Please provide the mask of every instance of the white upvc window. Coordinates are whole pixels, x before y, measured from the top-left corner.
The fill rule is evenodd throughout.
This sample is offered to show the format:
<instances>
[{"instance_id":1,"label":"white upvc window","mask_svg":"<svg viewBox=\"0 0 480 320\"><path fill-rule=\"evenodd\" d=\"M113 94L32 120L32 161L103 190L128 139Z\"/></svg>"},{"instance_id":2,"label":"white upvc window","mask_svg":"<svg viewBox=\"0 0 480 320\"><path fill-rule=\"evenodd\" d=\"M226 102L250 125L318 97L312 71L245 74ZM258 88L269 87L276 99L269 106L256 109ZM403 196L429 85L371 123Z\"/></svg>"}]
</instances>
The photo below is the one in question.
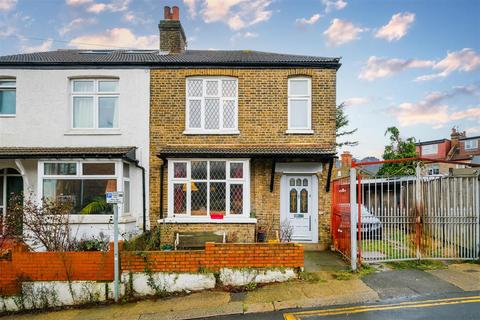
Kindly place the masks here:
<instances>
[{"instance_id":1,"label":"white upvc window","mask_svg":"<svg viewBox=\"0 0 480 320\"><path fill-rule=\"evenodd\" d=\"M189 77L186 81L186 129L184 133L189 134L238 134L238 79L230 77Z\"/></svg>"},{"instance_id":2,"label":"white upvc window","mask_svg":"<svg viewBox=\"0 0 480 320\"><path fill-rule=\"evenodd\" d=\"M293 77L288 79L288 128L287 133L313 133L311 115L312 117L311 102L311 79L307 77Z\"/></svg>"},{"instance_id":3,"label":"white upvc window","mask_svg":"<svg viewBox=\"0 0 480 320\"><path fill-rule=\"evenodd\" d=\"M129 212L130 200L130 194L129 189L125 190L125 183L130 181L129 177L124 177L128 164L117 160L47 160L38 162L38 196L39 200L43 198L55 201L67 201L72 204L74 214L100 215L105 214L110 215L114 213L111 205L106 203L105 192L124 191L124 204L120 209L124 212Z\"/></svg>"},{"instance_id":4,"label":"white upvc window","mask_svg":"<svg viewBox=\"0 0 480 320\"><path fill-rule=\"evenodd\" d=\"M15 78L8 78L4 79L0 78L0 117L14 117L16 114L16 82Z\"/></svg>"},{"instance_id":5,"label":"white upvc window","mask_svg":"<svg viewBox=\"0 0 480 320\"><path fill-rule=\"evenodd\" d=\"M438 144L433 144L429 145L423 145L422 148L422 155L430 155L437 154L438 152Z\"/></svg>"},{"instance_id":6,"label":"white upvc window","mask_svg":"<svg viewBox=\"0 0 480 320\"><path fill-rule=\"evenodd\" d=\"M249 218L249 191L250 187L249 166L249 161L244 159L175 159L168 161L168 188L169 192L168 211L169 217L182 219L187 218L192 221L197 220L233 220L237 218Z\"/></svg>"},{"instance_id":7,"label":"white upvc window","mask_svg":"<svg viewBox=\"0 0 480 320\"><path fill-rule=\"evenodd\" d=\"M465 140L464 142L464 146L465 150L470 150L479 148L478 147L478 139L473 139L471 140Z\"/></svg>"},{"instance_id":8,"label":"white upvc window","mask_svg":"<svg viewBox=\"0 0 480 320\"><path fill-rule=\"evenodd\" d=\"M119 125L118 119L119 107L119 83L118 79L71 79L71 102L72 110L71 125L72 129L118 129Z\"/></svg>"}]
</instances>

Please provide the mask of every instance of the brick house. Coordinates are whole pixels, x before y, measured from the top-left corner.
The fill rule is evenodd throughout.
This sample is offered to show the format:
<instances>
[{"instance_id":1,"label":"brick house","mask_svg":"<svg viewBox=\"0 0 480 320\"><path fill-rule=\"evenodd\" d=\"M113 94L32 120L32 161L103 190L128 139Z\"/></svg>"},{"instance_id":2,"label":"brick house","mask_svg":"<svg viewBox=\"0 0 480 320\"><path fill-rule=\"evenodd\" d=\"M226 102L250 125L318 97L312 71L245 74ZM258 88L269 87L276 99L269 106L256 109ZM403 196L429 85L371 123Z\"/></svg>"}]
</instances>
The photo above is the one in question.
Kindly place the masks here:
<instances>
[{"instance_id":1,"label":"brick house","mask_svg":"<svg viewBox=\"0 0 480 320\"><path fill-rule=\"evenodd\" d=\"M444 139L420 142L416 144L416 150L419 157L440 160L447 160L458 161L468 163L480 163L480 145L479 147L480 136L467 137L465 132L459 132L456 128L452 128L450 139ZM437 174L447 174L451 168L458 168L459 164L437 163L432 163L427 165L427 172L432 175Z\"/></svg>"},{"instance_id":2,"label":"brick house","mask_svg":"<svg viewBox=\"0 0 480 320\"><path fill-rule=\"evenodd\" d=\"M158 224L162 230L162 240L167 243L173 242L175 232L195 230L225 232L230 241L250 242L255 240L256 230L263 229L272 237L282 230L293 229L293 241L329 244L330 206L329 183L335 150L336 72L340 66L339 58L312 57L251 51L219 51L185 50L186 38L179 19L178 8L174 7L173 14L167 6L164 19L159 23L161 51L168 52L168 62L151 68L150 153L150 225Z\"/></svg>"}]
</instances>

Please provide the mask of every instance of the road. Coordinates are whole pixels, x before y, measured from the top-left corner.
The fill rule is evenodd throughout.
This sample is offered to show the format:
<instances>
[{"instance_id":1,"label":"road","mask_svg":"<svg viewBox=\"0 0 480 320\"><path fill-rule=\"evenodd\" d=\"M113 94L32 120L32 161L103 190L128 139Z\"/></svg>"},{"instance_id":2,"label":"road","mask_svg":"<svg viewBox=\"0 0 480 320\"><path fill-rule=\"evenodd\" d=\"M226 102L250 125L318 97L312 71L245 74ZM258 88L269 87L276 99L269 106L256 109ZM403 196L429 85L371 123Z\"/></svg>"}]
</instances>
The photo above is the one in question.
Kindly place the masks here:
<instances>
[{"instance_id":1,"label":"road","mask_svg":"<svg viewBox=\"0 0 480 320\"><path fill-rule=\"evenodd\" d=\"M321 308L290 310L256 314L236 315L220 317L208 318L210 320L277 320L338 320L342 319L355 320L426 320L431 319L454 320L476 320L480 319L480 292L464 292L460 293L452 293L445 295L425 296L407 300L388 300L377 303L357 305L350 305Z\"/></svg>"}]
</instances>

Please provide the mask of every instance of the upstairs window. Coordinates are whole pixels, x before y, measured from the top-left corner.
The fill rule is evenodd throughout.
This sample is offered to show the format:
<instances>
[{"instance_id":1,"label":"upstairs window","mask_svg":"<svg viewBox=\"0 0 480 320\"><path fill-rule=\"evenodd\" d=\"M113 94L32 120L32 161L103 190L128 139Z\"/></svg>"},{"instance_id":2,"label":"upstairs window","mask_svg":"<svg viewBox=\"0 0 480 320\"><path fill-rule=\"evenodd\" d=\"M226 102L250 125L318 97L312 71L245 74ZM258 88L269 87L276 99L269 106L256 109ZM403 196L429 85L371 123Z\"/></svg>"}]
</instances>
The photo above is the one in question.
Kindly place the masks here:
<instances>
[{"instance_id":1,"label":"upstairs window","mask_svg":"<svg viewBox=\"0 0 480 320\"><path fill-rule=\"evenodd\" d=\"M14 116L16 113L16 83L15 79L0 79L0 116Z\"/></svg>"},{"instance_id":2,"label":"upstairs window","mask_svg":"<svg viewBox=\"0 0 480 320\"><path fill-rule=\"evenodd\" d=\"M311 133L312 130L311 125L311 79L304 77L295 77L288 80L288 132L295 133Z\"/></svg>"},{"instance_id":3,"label":"upstairs window","mask_svg":"<svg viewBox=\"0 0 480 320\"><path fill-rule=\"evenodd\" d=\"M464 146L465 150L470 150L479 148L478 147L478 140L468 140L464 141Z\"/></svg>"},{"instance_id":4,"label":"upstairs window","mask_svg":"<svg viewBox=\"0 0 480 320\"><path fill-rule=\"evenodd\" d=\"M422 146L422 155L430 155L437 154L438 152L438 144L434 144L430 145L426 145Z\"/></svg>"},{"instance_id":5,"label":"upstairs window","mask_svg":"<svg viewBox=\"0 0 480 320\"><path fill-rule=\"evenodd\" d=\"M222 77L209 77L201 78L197 77L187 78L186 87L186 133L221 133L238 133L238 82L236 78Z\"/></svg>"},{"instance_id":6,"label":"upstairs window","mask_svg":"<svg viewBox=\"0 0 480 320\"><path fill-rule=\"evenodd\" d=\"M113 129L118 128L118 100L119 98L118 79L77 79L71 81L72 111L72 128L77 129Z\"/></svg>"}]
</instances>

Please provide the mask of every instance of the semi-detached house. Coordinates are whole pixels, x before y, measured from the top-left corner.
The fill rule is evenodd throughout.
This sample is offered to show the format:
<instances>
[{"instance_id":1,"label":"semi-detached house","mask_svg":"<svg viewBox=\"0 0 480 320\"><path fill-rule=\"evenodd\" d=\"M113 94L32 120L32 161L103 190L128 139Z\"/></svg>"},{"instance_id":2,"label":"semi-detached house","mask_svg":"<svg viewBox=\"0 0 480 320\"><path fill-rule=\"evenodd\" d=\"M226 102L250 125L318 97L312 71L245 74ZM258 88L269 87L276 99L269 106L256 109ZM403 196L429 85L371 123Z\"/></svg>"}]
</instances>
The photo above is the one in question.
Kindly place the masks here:
<instances>
[{"instance_id":1,"label":"semi-detached house","mask_svg":"<svg viewBox=\"0 0 480 320\"><path fill-rule=\"evenodd\" d=\"M336 73L340 66L339 58L305 56L260 52L247 50L237 51L186 50L186 35L180 23L178 8L166 8L160 25L160 50L69 50L0 57L0 75L2 86L12 84L16 93L16 104L13 115L0 116L1 147L0 165L22 177L24 189L32 185L39 196L68 196L81 203L79 209L94 197L83 199L79 187L62 187L70 184L88 188L88 164L92 162L98 170L107 170L107 166L98 163L115 163L115 176L101 175L102 182L96 182L95 197L114 187L126 190L124 169L129 169L130 206L129 213L123 207L122 216L134 219L137 227L141 227L143 219L141 176L140 166L146 169L145 197L147 226L160 226L163 243L173 243L177 232L210 231L226 234L228 241L250 242L255 240L255 232L262 229L274 236L284 230L292 230L292 240L327 245L329 241L330 211L329 181L335 152ZM82 215L82 219L109 219L109 214ZM13 109L2 105L2 112Z\"/></svg>"}]
</instances>

